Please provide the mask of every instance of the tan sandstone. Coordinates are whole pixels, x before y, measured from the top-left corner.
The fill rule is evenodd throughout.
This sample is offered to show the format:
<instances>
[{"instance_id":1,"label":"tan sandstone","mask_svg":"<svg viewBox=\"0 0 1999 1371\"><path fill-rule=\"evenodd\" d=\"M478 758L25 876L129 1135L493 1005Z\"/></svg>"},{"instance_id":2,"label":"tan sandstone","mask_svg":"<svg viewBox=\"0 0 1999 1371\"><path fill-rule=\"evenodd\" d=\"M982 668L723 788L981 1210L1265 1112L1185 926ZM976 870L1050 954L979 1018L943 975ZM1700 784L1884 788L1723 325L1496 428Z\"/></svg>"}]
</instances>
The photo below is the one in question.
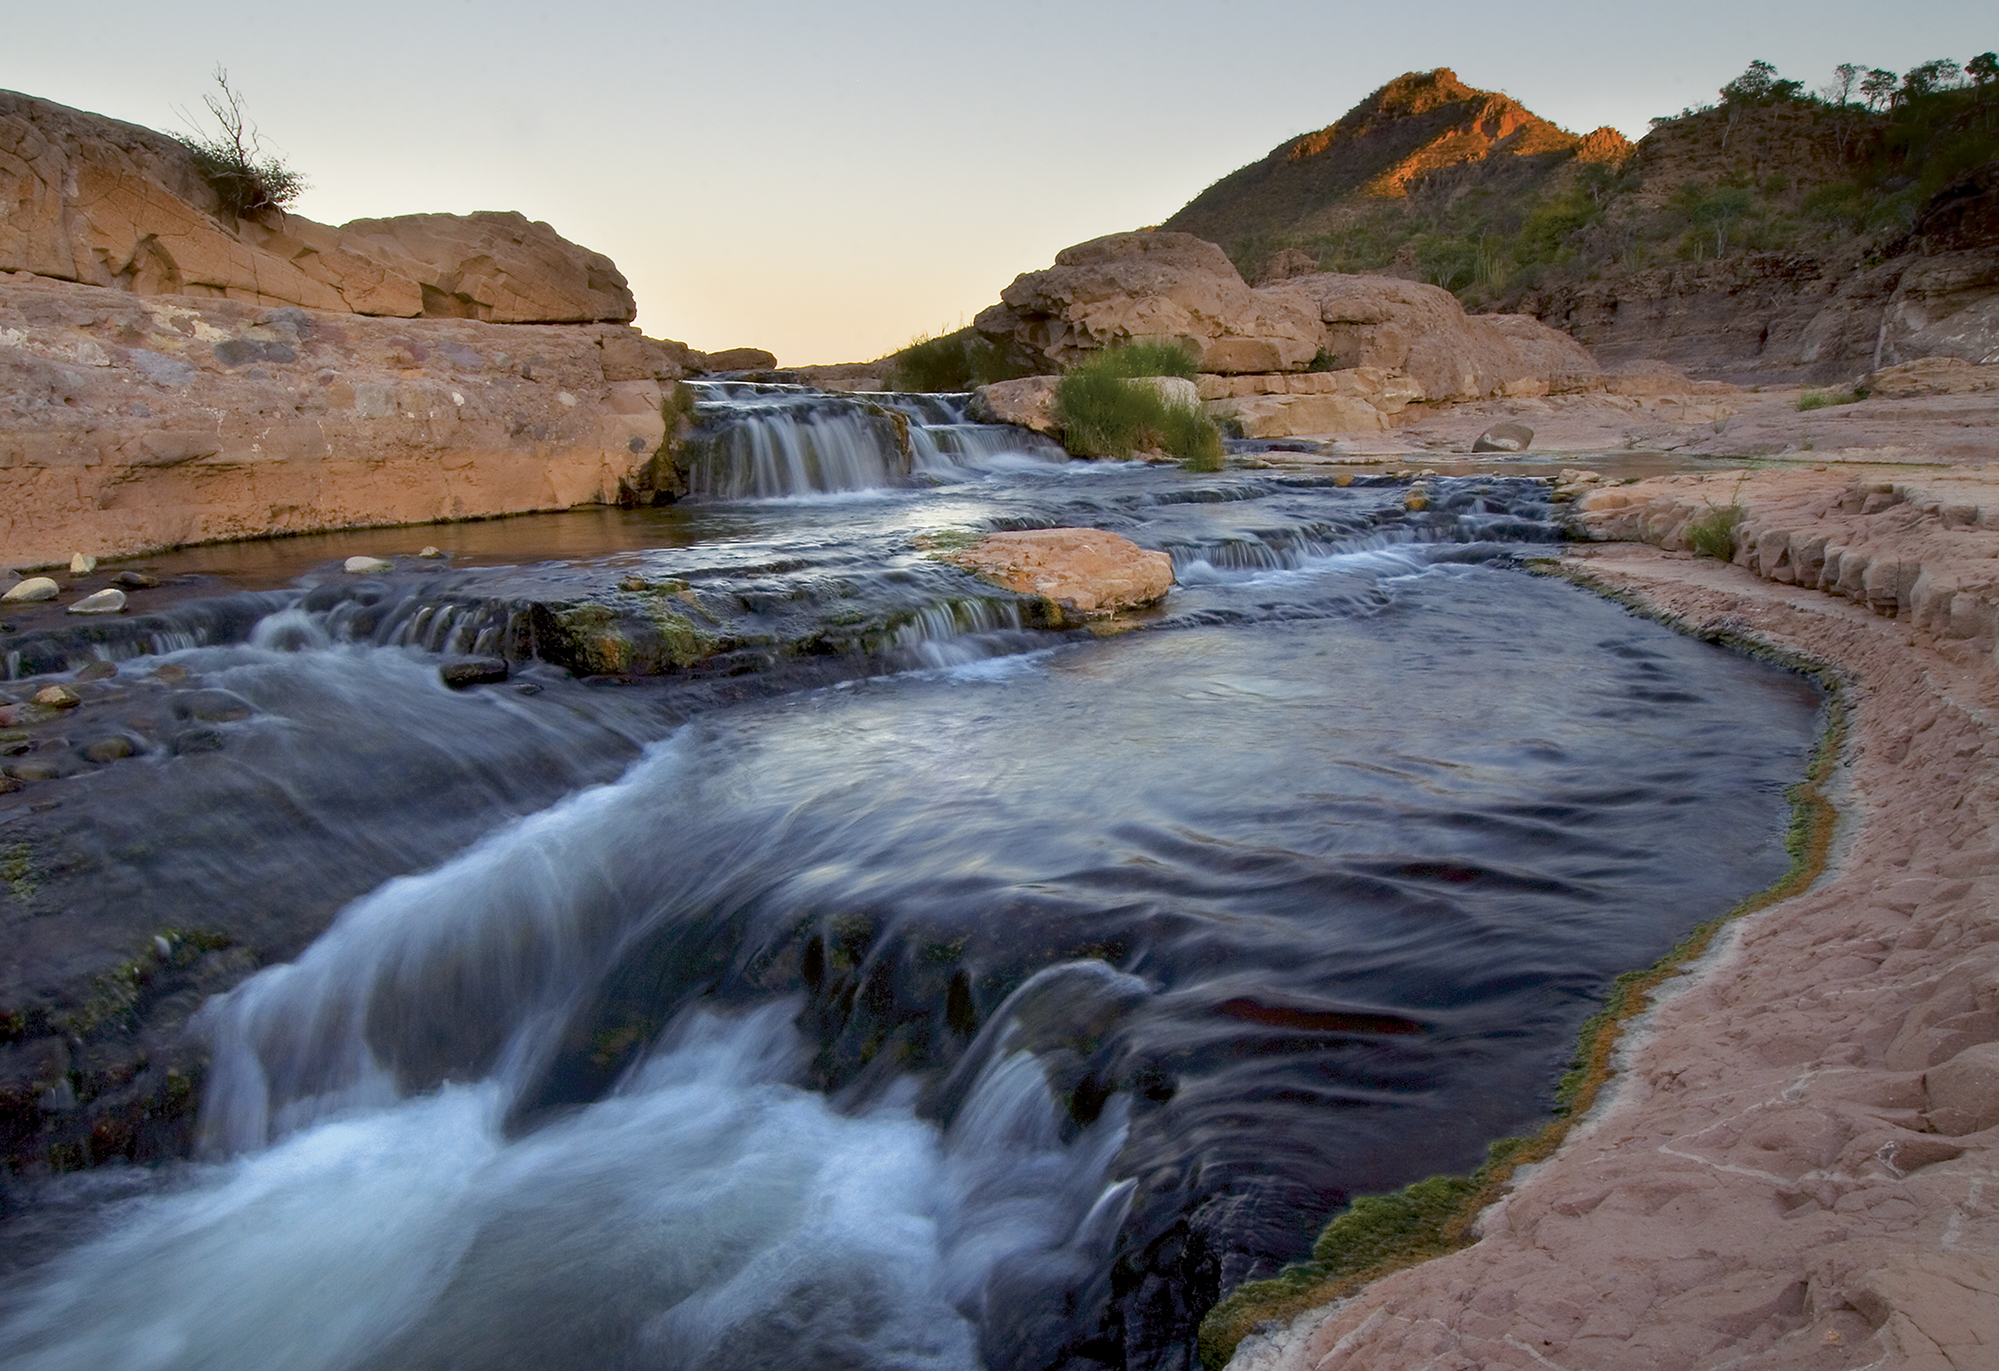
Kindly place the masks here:
<instances>
[{"instance_id":1,"label":"tan sandstone","mask_svg":"<svg viewBox=\"0 0 1999 1371\"><path fill-rule=\"evenodd\" d=\"M1073 626L1159 600L1174 583L1171 559L1166 553L1147 550L1120 535L1097 529L1064 528L989 534L971 548L953 555L951 561L1009 590L1043 597L1058 612L1051 617Z\"/></svg>"},{"instance_id":2,"label":"tan sandstone","mask_svg":"<svg viewBox=\"0 0 1999 1371\"><path fill-rule=\"evenodd\" d=\"M616 500L622 487L641 482L665 439L664 390L679 374L675 350L623 326L504 326L470 320L390 320L292 308L269 309L228 299L146 296L17 274L0 278L0 565L24 567L66 563L75 550L121 556L186 543L335 528L488 516Z\"/></svg>"},{"instance_id":3,"label":"tan sandstone","mask_svg":"<svg viewBox=\"0 0 1999 1371\"><path fill-rule=\"evenodd\" d=\"M1407 376L1424 397L1438 402L1571 391L1594 385L1601 373L1588 353L1572 339L1528 316L1468 316L1453 295L1435 286L1389 278L1320 273L1292 276L1252 289L1218 246L1185 233L1142 231L1112 235L1060 251L1052 268L1019 276L975 322L977 330L1013 357L1068 365L1098 349L1137 339L1178 340L1196 353L1202 372L1227 375L1305 372L1317 357L1330 356L1336 369L1374 368Z\"/></svg>"},{"instance_id":4,"label":"tan sandstone","mask_svg":"<svg viewBox=\"0 0 1999 1371\"><path fill-rule=\"evenodd\" d=\"M394 317L471 318L495 322L630 323L637 311L626 281L608 258L565 240L550 227L516 213L428 214L361 220L336 228L275 210L247 220L227 215L181 144L158 132L16 93L0 90L0 269L152 295L217 297L255 304Z\"/></svg>"},{"instance_id":5,"label":"tan sandstone","mask_svg":"<svg viewBox=\"0 0 1999 1371\"><path fill-rule=\"evenodd\" d=\"M1615 1095L1480 1220L1478 1242L1452 1255L1379 1280L1350 1299L1244 1342L1234 1371L1343 1371L1347 1368L1763 1369L1884 1367L1963 1371L1992 1366L1999 1330L1999 1024L1999 669L1992 659L1991 576L1973 574L1999 547L1999 482L1980 471L1854 473L1838 469L1659 480L1584 494L1582 517L1597 536L1644 539L1583 548L1568 565L1695 630L1825 661L1848 681L1849 728L1835 793L1844 824L1829 872L1809 891L1747 919L1657 1005L1621 1049ZM1739 501L1744 511L1740 566L1672 551L1689 518Z\"/></svg>"}]
</instances>

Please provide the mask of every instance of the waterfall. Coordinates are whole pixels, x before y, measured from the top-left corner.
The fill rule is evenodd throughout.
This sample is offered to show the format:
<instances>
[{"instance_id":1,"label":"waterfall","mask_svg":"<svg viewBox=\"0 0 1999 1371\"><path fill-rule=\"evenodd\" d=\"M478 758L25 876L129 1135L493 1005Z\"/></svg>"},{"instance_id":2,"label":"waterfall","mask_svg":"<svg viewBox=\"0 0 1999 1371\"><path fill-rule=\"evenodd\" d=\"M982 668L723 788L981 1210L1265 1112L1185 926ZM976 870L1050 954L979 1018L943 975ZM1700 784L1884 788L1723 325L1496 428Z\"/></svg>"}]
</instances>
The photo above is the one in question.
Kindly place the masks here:
<instances>
[{"instance_id":1,"label":"waterfall","mask_svg":"<svg viewBox=\"0 0 1999 1371\"><path fill-rule=\"evenodd\" d=\"M831 394L800 386L738 382L687 382L696 397L696 432L689 441L687 467L691 495L723 499L763 499L881 489L959 479L1007 457L1046 462L1067 460L1059 446L1024 429L966 422L964 411L967 396L894 393Z\"/></svg>"}]
</instances>

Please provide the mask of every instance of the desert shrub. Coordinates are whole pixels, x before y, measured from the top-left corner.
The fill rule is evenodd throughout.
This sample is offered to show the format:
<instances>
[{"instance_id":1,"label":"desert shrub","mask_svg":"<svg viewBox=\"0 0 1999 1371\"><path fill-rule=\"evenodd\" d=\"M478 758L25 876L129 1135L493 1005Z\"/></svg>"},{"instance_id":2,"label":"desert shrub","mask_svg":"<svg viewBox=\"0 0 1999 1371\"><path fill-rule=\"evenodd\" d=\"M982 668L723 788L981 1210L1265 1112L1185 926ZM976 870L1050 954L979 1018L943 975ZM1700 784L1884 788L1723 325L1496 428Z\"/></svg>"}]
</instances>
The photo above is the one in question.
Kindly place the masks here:
<instances>
[{"instance_id":1,"label":"desert shrub","mask_svg":"<svg viewBox=\"0 0 1999 1371\"><path fill-rule=\"evenodd\" d=\"M886 359L890 364L890 384L896 389L920 392L946 392L961 391L1030 373L1025 369L1008 363L998 346L968 326L937 336L923 334Z\"/></svg>"},{"instance_id":2,"label":"desert shrub","mask_svg":"<svg viewBox=\"0 0 1999 1371\"><path fill-rule=\"evenodd\" d=\"M1808 391L1801 395L1796 404L1798 411L1808 411L1826 407L1856 403L1865 398L1867 392L1857 389L1852 391L1836 392Z\"/></svg>"},{"instance_id":3,"label":"desert shrub","mask_svg":"<svg viewBox=\"0 0 1999 1371\"><path fill-rule=\"evenodd\" d=\"M1746 512L1737 500L1726 506L1709 505L1708 511L1689 522L1684 534L1688 547L1698 556L1710 557L1726 562L1733 561L1736 549L1736 530Z\"/></svg>"},{"instance_id":4,"label":"desert shrub","mask_svg":"<svg viewBox=\"0 0 1999 1371\"><path fill-rule=\"evenodd\" d=\"M1182 343L1159 340L1138 340L1106 350L1088 364L1104 366L1123 377L1172 376L1192 380L1198 376L1198 358L1188 346Z\"/></svg>"},{"instance_id":5,"label":"desert shrub","mask_svg":"<svg viewBox=\"0 0 1999 1371\"><path fill-rule=\"evenodd\" d=\"M217 128L214 132L196 131L175 137L188 152L197 171L215 192L223 212L241 219L290 205L310 186L306 177L263 147L255 124L247 117L242 94L231 87L225 69L218 67L213 74L220 93L204 96L204 103Z\"/></svg>"},{"instance_id":6,"label":"desert shrub","mask_svg":"<svg viewBox=\"0 0 1999 1371\"><path fill-rule=\"evenodd\" d=\"M1172 404L1153 387L1131 383L1138 378L1177 375L1191 380L1196 365L1190 351L1177 344L1143 342L1104 351L1065 372L1058 383L1054 411L1063 428L1065 448L1078 456L1126 459L1143 450L1160 450L1200 469L1218 469L1223 451L1220 429L1214 420L1199 408Z\"/></svg>"}]
</instances>

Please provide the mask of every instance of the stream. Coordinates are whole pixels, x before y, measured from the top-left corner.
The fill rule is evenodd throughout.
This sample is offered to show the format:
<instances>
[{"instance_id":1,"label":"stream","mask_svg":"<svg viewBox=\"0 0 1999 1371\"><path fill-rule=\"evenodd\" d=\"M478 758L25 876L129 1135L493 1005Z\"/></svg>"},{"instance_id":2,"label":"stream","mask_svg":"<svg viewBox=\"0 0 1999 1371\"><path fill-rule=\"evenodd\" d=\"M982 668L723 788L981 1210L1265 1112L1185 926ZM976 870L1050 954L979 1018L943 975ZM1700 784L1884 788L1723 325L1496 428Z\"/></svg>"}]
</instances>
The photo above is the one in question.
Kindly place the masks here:
<instances>
[{"instance_id":1,"label":"stream","mask_svg":"<svg viewBox=\"0 0 1999 1371\"><path fill-rule=\"evenodd\" d=\"M0 1227L17 1252L0 1297L0 1362L11 1368L949 1368L1189 1371L1200 1317L1227 1291L1300 1258L1346 1200L1478 1164L1487 1143L1545 1119L1578 1030L1611 983L1785 871L1786 787L1803 775L1821 721L1817 688L1791 672L1681 636L1528 566L1559 537L1544 483L1492 471L1424 480L1427 508L1407 508L1408 481L1261 465L1203 474L1136 463L1076 463L1022 432L966 423L954 397L839 397L746 384L705 390L695 496L677 505L187 551L145 563L166 585L102 628L22 615L0 646L14 699L102 660L119 666L80 711L137 752L109 767L79 759L84 724L44 748L63 805L0 796L0 844L70 852L12 937L51 965L90 927L255 949L259 971L184 989L186 1033L208 1056L186 1157L23 1180ZM1173 556L1177 588L1112 636L1040 628L1032 606L935 556L981 530L1104 527ZM649 625L677 655L579 662L575 622ZM509 658L507 682L447 690L439 660L473 652ZM349 577L337 557L430 542L450 554Z\"/></svg>"}]
</instances>

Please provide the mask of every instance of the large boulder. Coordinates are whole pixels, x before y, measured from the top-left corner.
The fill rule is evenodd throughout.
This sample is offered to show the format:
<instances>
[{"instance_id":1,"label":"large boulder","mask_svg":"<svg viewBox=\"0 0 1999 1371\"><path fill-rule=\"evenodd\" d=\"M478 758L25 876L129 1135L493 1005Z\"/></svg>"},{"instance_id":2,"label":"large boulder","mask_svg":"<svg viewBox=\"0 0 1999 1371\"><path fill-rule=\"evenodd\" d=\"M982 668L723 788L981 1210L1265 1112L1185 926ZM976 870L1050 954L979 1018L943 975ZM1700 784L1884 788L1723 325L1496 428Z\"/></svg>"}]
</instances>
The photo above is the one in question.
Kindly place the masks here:
<instances>
[{"instance_id":1,"label":"large boulder","mask_svg":"<svg viewBox=\"0 0 1999 1371\"><path fill-rule=\"evenodd\" d=\"M1407 374L1431 401L1471 401L1504 394L1527 395L1579 389L1595 382L1602 373L1587 351L1573 339L1527 316L1468 316L1454 296L1439 287L1388 277L1317 273L1286 280L1257 290L1259 297L1283 297L1323 321L1323 348L1336 368L1373 367Z\"/></svg>"},{"instance_id":2,"label":"large boulder","mask_svg":"<svg viewBox=\"0 0 1999 1371\"><path fill-rule=\"evenodd\" d=\"M976 422L1014 424L1042 434L1060 438L1061 426L1055 417L1055 400L1059 378L1055 376L1031 376L992 383L975 389L968 407L968 416Z\"/></svg>"},{"instance_id":3,"label":"large boulder","mask_svg":"<svg viewBox=\"0 0 1999 1371\"><path fill-rule=\"evenodd\" d=\"M1090 528L1059 528L989 534L974 546L951 556L953 562L1009 590L1042 597L1049 607L1049 620L1056 625L1075 626L1162 599L1174 582L1170 556L1163 552L1146 550L1118 534Z\"/></svg>"},{"instance_id":4,"label":"large boulder","mask_svg":"<svg viewBox=\"0 0 1999 1371\"><path fill-rule=\"evenodd\" d=\"M630 323L636 316L636 306L626 280L609 258L566 240L544 222L532 221L514 211L483 211L467 215L421 214L351 221L337 230L340 245L362 256L375 258L416 283L420 292L422 318L473 318L496 323Z\"/></svg>"},{"instance_id":5,"label":"large boulder","mask_svg":"<svg viewBox=\"0 0 1999 1371\"><path fill-rule=\"evenodd\" d=\"M1374 368L1407 376L1425 399L1448 402L1577 390L1595 383L1601 372L1588 352L1570 337L1527 316L1467 316L1454 296L1438 287L1393 278L1306 272L1251 289L1219 247L1186 233L1143 231L1109 236L1063 250L1049 269L1020 276L1002 292L1001 303L979 314L974 326L1009 358L1064 367L1101 348L1141 339L1181 340L1197 354L1202 372L1217 375L1299 373L1329 358L1336 369ZM1294 259L1280 264L1289 273L1305 264Z\"/></svg>"},{"instance_id":6,"label":"large boulder","mask_svg":"<svg viewBox=\"0 0 1999 1371\"><path fill-rule=\"evenodd\" d=\"M149 295L221 297L246 303L393 317L472 318L494 322L629 323L637 312L626 282L609 259L567 241L547 225L513 213L433 214L355 221L338 229L277 211L245 220L226 213L180 143L154 131L13 92L0 91L0 268Z\"/></svg>"},{"instance_id":7,"label":"large boulder","mask_svg":"<svg viewBox=\"0 0 1999 1371\"><path fill-rule=\"evenodd\" d=\"M669 393L680 372L678 352L619 324L521 327L458 319L383 319L217 299L159 298L19 274L0 278L0 553L15 567L66 564L74 553L123 556L186 543L349 527L487 516L642 498L666 489Z\"/></svg>"},{"instance_id":8,"label":"large boulder","mask_svg":"<svg viewBox=\"0 0 1999 1371\"><path fill-rule=\"evenodd\" d=\"M974 326L1011 356L1024 349L1061 367L1097 350L1138 339L1183 341L1198 354L1202 371L1227 373L1302 370L1318 350L1320 327L1314 314L1284 298L1265 300L1252 291L1220 248L1192 235L1144 231L1112 235L1062 250L1052 268L1020 276L1001 293L1001 303L979 314Z\"/></svg>"}]
</instances>

